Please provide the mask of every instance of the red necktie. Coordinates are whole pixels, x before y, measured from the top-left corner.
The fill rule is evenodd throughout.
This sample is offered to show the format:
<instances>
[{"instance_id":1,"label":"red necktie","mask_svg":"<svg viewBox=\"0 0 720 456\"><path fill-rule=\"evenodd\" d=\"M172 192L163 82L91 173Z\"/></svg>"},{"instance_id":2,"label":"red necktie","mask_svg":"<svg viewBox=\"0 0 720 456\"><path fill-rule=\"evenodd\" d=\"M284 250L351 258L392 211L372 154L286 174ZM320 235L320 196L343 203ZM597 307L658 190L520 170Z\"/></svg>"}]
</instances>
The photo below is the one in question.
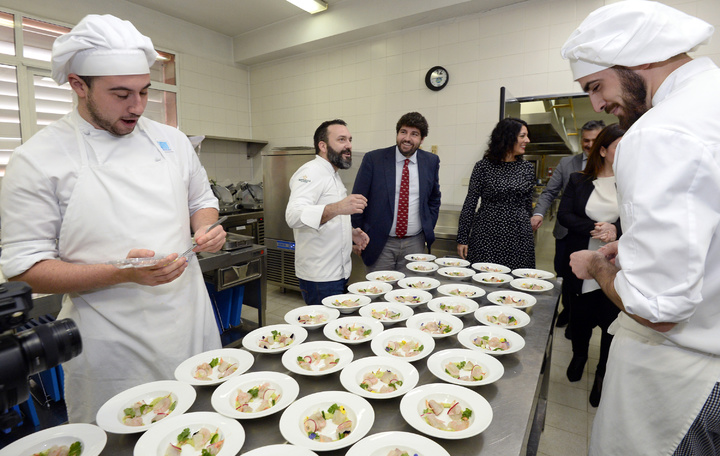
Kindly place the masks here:
<instances>
[{"instance_id":1,"label":"red necktie","mask_svg":"<svg viewBox=\"0 0 720 456\"><path fill-rule=\"evenodd\" d=\"M408 167L409 159L405 159L401 180L398 207L398 213L396 227L396 235L398 238L402 238L407 234L408 216L409 185L409 171Z\"/></svg>"}]
</instances>

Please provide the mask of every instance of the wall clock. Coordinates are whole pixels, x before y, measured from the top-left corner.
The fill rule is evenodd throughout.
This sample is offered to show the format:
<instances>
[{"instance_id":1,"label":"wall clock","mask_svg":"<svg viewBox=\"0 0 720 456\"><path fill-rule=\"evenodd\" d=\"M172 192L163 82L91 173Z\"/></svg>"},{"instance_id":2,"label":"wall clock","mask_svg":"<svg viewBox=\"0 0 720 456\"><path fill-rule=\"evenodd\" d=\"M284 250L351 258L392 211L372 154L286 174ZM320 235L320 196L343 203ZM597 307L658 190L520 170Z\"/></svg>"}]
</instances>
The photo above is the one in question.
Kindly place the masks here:
<instances>
[{"instance_id":1,"label":"wall clock","mask_svg":"<svg viewBox=\"0 0 720 456\"><path fill-rule=\"evenodd\" d=\"M438 91L444 88L447 84L449 80L449 74L446 69L440 66L434 66L427 71L425 78L425 84L429 89L434 91Z\"/></svg>"}]
</instances>

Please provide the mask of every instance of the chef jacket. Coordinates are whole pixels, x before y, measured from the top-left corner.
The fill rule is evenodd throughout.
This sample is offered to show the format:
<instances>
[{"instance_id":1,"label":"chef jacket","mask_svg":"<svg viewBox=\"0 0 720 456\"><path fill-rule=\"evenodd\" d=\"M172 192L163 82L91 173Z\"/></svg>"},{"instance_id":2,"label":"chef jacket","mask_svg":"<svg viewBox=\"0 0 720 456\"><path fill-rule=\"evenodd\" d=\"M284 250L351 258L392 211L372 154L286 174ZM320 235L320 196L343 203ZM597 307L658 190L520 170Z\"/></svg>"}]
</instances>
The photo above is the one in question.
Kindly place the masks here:
<instances>
[{"instance_id":1,"label":"chef jacket","mask_svg":"<svg viewBox=\"0 0 720 456\"><path fill-rule=\"evenodd\" d=\"M655 322L679 322L677 326L663 335L670 341L682 347L720 356L720 209L720 71L709 58L698 58L676 69L659 87L652 100L653 107L632 126L619 143L614 163L623 233L619 241L618 263L621 268L615 279L614 285L628 312Z\"/></svg>"},{"instance_id":2,"label":"chef jacket","mask_svg":"<svg viewBox=\"0 0 720 456\"><path fill-rule=\"evenodd\" d=\"M286 221L293 230L295 241L295 262L296 276L301 279L316 282L326 282L349 278L351 271L352 231L350 215L338 215L321 225L321 218L326 205L338 202L347 197L347 190L338 173L326 159L316 155L315 159L301 166L290 179L291 192L286 210Z\"/></svg>"}]
</instances>

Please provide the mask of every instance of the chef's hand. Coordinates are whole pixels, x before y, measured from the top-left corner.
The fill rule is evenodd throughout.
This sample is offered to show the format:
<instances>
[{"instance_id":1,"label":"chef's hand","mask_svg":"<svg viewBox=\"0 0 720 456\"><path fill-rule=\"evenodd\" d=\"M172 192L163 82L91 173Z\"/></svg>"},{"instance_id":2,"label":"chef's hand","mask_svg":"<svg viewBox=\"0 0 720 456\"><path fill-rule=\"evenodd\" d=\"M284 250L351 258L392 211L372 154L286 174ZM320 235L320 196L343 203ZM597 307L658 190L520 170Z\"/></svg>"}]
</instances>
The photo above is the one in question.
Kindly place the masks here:
<instances>
[{"instance_id":1,"label":"chef's hand","mask_svg":"<svg viewBox=\"0 0 720 456\"><path fill-rule=\"evenodd\" d=\"M591 237L599 240L603 242L611 242L617 240L617 230L614 224L604 222L597 222L594 229L590 232Z\"/></svg>"},{"instance_id":2,"label":"chef's hand","mask_svg":"<svg viewBox=\"0 0 720 456\"><path fill-rule=\"evenodd\" d=\"M126 274L126 281L148 286L155 286L171 282L180 277L187 267L187 261L184 257L178 258L178 253L174 253L167 256L161 261L154 266L138 268L131 268L121 269L120 272ZM150 258L155 256L155 252L147 249L131 249L126 258Z\"/></svg>"},{"instance_id":3,"label":"chef's hand","mask_svg":"<svg viewBox=\"0 0 720 456\"><path fill-rule=\"evenodd\" d=\"M194 239L197 247L193 248L193 252L216 252L220 250L226 241L226 233L221 224L213 228L209 231L207 231L211 224L202 226L196 231Z\"/></svg>"},{"instance_id":4,"label":"chef's hand","mask_svg":"<svg viewBox=\"0 0 720 456\"><path fill-rule=\"evenodd\" d=\"M344 215L350 215L355 214L362 213L367 205L367 201L366 197L360 194L352 194L337 203L338 207L337 208L339 214Z\"/></svg>"},{"instance_id":5,"label":"chef's hand","mask_svg":"<svg viewBox=\"0 0 720 456\"><path fill-rule=\"evenodd\" d=\"M533 231L535 231L542 225L543 221L543 216L539 215L533 215L530 220Z\"/></svg>"},{"instance_id":6,"label":"chef's hand","mask_svg":"<svg viewBox=\"0 0 720 456\"><path fill-rule=\"evenodd\" d=\"M365 249L369 242L369 237L364 231L359 228L354 228L352 232L353 248L354 252L356 247L361 251Z\"/></svg>"},{"instance_id":7,"label":"chef's hand","mask_svg":"<svg viewBox=\"0 0 720 456\"><path fill-rule=\"evenodd\" d=\"M583 250L575 252L570 255L570 264L572 271L579 279L586 280L595 278L589 273L589 267L595 256L605 257L597 251Z\"/></svg>"},{"instance_id":8,"label":"chef's hand","mask_svg":"<svg viewBox=\"0 0 720 456\"><path fill-rule=\"evenodd\" d=\"M616 259L618 252L618 240L607 244L599 248L598 252L604 255L606 259L612 263L612 264L617 266L616 263Z\"/></svg>"},{"instance_id":9,"label":"chef's hand","mask_svg":"<svg viewBox=\"0 0 720 456\"><path fill-rule=\"evenodd\" d=\"M459 256L463 259L466 259L467 254L468 250L468 245L464 244L458 244L457 247L457 252Z\"/></svg>"}]
</instances>

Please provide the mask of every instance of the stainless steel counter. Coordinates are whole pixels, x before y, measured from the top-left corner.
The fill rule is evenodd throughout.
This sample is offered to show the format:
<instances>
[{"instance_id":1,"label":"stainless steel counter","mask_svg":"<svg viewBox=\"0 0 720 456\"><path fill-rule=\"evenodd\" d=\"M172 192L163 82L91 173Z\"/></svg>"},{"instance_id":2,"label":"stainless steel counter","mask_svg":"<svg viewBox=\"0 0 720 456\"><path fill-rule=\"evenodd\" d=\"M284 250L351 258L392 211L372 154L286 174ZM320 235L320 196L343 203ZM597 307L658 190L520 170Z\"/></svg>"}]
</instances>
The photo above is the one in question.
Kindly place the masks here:
<instances>
[{"instance_id":1,"label":"stainless steel counter","mask_svg":"<svg viewBox=\"0 0 720 456\"><path fill-rule=\"evenodd\" d=\"M494 384L473 388L490 402L493 410L493 420L487 430L477 436L462 440L434 439L452 455L461 456L502 456L534 454L544 420L544 415L552 340L552 327L560 292L559 281L552 281L556 287L550 292L535 294L539 302L528 311L532 323L516 331L525 338L526 346L517 353L498 357L505 369L504 376ZM344 391L339 380L339 373L318 377L301 376L287 371L281 363L281 355L255 354L255 362L249 372L274 371L290 375L297 380L300 386L300 397L319 391L334 390ZM279 431L279 422L282 411L265 418L241 421L246 433L246 440L240 454L266 445L286 443ZM386 431L398 431L417 432L404 421L399 412L400 397L388 400L371 400L375 415L375 422L368 435ZM139 435L126 435L108 434L108 443L103 455L131 455ZM210 398L214 389L210 387L196 387L198 396L190 411L211 411ZM420 373L419 385L442 382L428 371L425 359L413 363ZM455 335L444 339L437 339L435 351L460 347ZM353 350L355 360L372 355L369 343L348 346ZM326 340L321 330L312 330L307 341ZM479 325L471 314L462 318L465 327ZM329 456L340 456L347 453L347 449L320 453ZM428 309L424 305L416 308L416 312L424 312ZM479 301L482 306L489 303L483 296ZM498 288L483 286L488 292Z\"/></svg>"}]
</instances>

